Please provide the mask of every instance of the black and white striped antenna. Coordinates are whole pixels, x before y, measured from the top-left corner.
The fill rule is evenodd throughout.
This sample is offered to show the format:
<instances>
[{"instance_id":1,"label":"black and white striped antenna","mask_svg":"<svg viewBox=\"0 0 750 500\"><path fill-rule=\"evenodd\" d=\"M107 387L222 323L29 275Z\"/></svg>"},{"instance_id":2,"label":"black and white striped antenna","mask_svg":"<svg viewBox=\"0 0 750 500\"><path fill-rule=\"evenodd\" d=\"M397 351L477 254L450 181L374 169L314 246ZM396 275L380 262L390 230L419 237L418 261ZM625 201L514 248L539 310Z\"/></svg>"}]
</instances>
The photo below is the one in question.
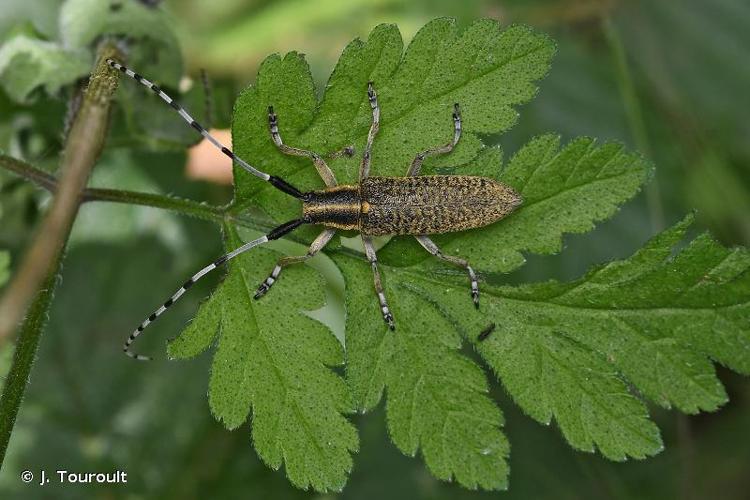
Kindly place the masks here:
<instances>
[{"instance_id":1,"label":"black and white striped antenna","mask_svg":"<svg viewBox=\"0 0 750 500\"><path fill-rule=\"evenodd\" d=\"M151 90L174 109L185 121L218 149L245 170L255 176L263 180L268 182L281 191L298 199L304 199L304 194L292 185L280 178L261 171L255 168L238 156L225 146L213 136L188 113L183 107L178 104L159 87L139 74L124 66L112 59L108 57L107 62L111 67L120 71L143 85Z\"/></svg>"},{"instance_id":2,"label":"black and white striped antenna","mask_svg":"<svg viewBox=\"0 0 750 500\"><path fill-rule=\"evenodd\" d=\"M278 238L292 231L308 221L302 219L296 219L277 227L267 234L247 243L232 251L222 256L190 277L167 301L144 320L131 334L124 343L123 350L125 354L136 360L147 361L152 358L132 352L131 346L148 325L152 323L181 297L193 284L206 275L235 257L253 248ZM255 168L234 153L215 138L202 126L182 107L156 85L130 69L111 59L106 59L109 65L127 75L151 90L174 109L184 120L217 148L248 172L261 179L268 182L283 192L299 199L305 199L305 194L279 177L270 175Z\"/></svg>"},{"instance_id":3,"label":"black and white striped antenna","mask_svg":"<svg viewBox=\"0 0 750 500\"><path fill-rule=\"evenodd\" d=\"M150 361L150 357L141 355L131 351L131 346L137 337L139 337L146 327L153 322L178 300L181 296L201 278L235 257L253 248L278 238L292 231L306 222L304 219L296 219L277 227L267 234L247 243L232 251L222 256L190 277L167 301L144 320L130 335L125 342L123 348L125 354L134 359L141 361Z\"/></svg>"}]
</instances>

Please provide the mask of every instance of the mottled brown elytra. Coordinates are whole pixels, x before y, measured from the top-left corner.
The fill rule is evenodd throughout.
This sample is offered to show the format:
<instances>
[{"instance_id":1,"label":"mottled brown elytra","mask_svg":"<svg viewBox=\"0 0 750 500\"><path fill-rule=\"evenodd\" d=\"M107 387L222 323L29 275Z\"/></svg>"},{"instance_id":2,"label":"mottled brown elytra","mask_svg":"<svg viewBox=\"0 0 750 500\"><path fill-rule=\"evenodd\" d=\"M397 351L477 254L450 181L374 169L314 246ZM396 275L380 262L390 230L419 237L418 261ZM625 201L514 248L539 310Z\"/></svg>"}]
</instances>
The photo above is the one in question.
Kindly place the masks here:
<instances>
[{"instance_id":1,"label":"mottled brown elytra","mask_svg":"<svg viewBox=\"0 0 750 500\"><path fill-rule=\"evenodd\" d=\"M422 164L426 157L450 153L461 137L461 120L459 104L454 104L453 114L454 132L452 140L445 145L417 153L405 177L369 177L372 146L379 129L380 110L373 82L368 82L367 95L373 116L360 166L359 183L350 185L338 185L334 175L320 154L284 145L280 135L277 117L271 106L267 109L271 139L283 154L307 157L311 159L325 185L325 189L303 193L282 179L257 170L223 145L157 86L129 69L110 59L109 64L149 88L171 106L195 129L242 168L284 192L302 201L302 217L279 226L267 234L224 255L195 274L168 300L139 325L126 341L123 349L128 356L140 360L151 359L131 352L130 346L143 330L177 300L199 279L236 256L256 246L281 237L303 224L316 224L326 227L313 242L305 255L280 258L268 278L257 288L254 298L259 299L270 289L285 266L303 262L318 253L332 238L337 230L354 230L360 232L365 252L373 272L375 288L384 320L391 330L395 329L394 319L388 306L378 270L376 254L371 237L383 235L412 235L429 253L446 262L465 269L469 274L473 303L479 307L479 293L476 274L466 260L457 257L444 255L428 235L459 231L485 226L506 216L522 203L521 196L508 186L490 178L473 176L451 175L419 176ZM335 154L352 155L354 149L350 146ZM481 333L478 340L484 340L494 328L489 328Z\"/></svg>"}]
</instances>

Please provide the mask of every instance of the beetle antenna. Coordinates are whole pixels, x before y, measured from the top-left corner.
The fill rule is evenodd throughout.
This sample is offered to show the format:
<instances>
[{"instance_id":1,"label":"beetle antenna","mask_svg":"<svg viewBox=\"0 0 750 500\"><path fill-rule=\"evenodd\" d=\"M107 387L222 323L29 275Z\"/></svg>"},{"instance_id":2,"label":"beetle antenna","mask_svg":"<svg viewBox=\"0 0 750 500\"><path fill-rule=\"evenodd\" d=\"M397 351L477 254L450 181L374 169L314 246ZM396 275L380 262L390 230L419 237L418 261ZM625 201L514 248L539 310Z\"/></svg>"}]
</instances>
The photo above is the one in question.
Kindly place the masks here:
<instances>
[{"instance_id":1,"label":"beetle antenna","mask_svg":"<svg viewBox=\"0 0 750 500\"><path fill-rule=\"evenodd\" d=\"M137 354L131 351L131 345L147 326L152 323L180 298L194 283L210 272L237 256L255 247L276 239L292 231L306 222L304 219L297 219L288 222L277 227L267 234L247 243L232 251L220 257L210 264L199 271L187 280L169 299L142 322L131 334L124 343L123 350L125 354L134 359L142 361L150 361L150 357Z\"/></svg>"},{"instance_id":2,"label":"beetle antenna","mask_svg":"<svg viewBox=\"0 0 750 500\"><path fill-rule=\"evenodd\" d=\"M218 149L227 156L248 172L257 177L272 184L276 188L285 193L299 199L303 199L305 195L296 188L282 179L276 176L270 175L255 168L234 153L220 142L213 136L190 115L183 107L178 104L159 87L135 72L112 59L108 57L107 62L111 67L120 71L143 85L151 90L174 109L185 121Z\"/></svg>"}]
</instances>

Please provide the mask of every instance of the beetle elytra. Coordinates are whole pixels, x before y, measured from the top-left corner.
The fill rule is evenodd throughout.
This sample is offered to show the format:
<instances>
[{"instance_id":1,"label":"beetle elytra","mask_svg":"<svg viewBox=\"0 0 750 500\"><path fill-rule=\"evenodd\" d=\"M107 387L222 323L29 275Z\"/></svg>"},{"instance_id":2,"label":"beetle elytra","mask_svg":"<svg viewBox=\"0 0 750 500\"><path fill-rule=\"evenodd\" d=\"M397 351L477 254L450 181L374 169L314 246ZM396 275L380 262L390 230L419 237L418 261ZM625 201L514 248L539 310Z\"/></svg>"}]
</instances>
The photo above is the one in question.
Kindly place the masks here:
<instances>
[{"instance_id":1,"label":"beetle elytra","mask_svg":"<svg viewBox=\"0 0 750 500\"><path fill-rule=\"evenodd\" d=\"M427 157L450 153L461 137L461 118L459 105L455 103L453 113L454 132L452 140L445 145L420 152L414 158L405 177L384 177L370 176L372 146L380 127L380 110L373 82L368 83L367 98L372 110L372 120L360 166L358 184L338 185L335 176L320 154L285 145L279 132L278 119L271 105L267 111L271 138L283 154L310 158L325 184L325 189L308 192L302 192L282 179L258 170L247 163L218 141L171 98L153 83L113 60L108 59L108 64L147 87L175 109L185 121L242 168L302 202L302 216L279 226L268 233L224 255L192 276L169 299L138 326L125 342L123 349L128 356L140 360L151 359L131 351L131 345L144 329L176 301L200 278L238 255L267 242L284 236L303 224L321 225L325 228L312 243L305 255L282 257L267 278L259 286L253 298L260 299L278 279L283 267L303 262L318 253L332 238L337 230L355 230L361 234L364 250L373 272L375 289L384 321L392 331L396 327L382 284L372 237L379 235L412 235L431 254L448 263L465 269L470 278L471 294L475 306L479 306L479 292L476 273L466 260L444 254L428 235L458 231L484 226L507 216L522 202L521 196L510 187L491 178L459 175L440 175L420 176L421 166ZM344 148L347 155L352 153L352 148Z\"/></svg>"}]
</instances>

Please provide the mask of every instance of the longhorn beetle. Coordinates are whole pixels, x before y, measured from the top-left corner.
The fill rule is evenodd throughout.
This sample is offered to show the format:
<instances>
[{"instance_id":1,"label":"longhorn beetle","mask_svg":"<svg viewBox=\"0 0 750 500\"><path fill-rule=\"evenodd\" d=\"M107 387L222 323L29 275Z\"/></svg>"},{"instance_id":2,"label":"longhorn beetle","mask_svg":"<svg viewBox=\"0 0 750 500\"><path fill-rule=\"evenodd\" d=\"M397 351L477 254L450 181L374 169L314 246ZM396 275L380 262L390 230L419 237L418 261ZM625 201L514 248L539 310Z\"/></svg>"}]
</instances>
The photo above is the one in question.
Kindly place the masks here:
<instances>
[{"instance_id":1,"label":"longhorn beetle","mask_svg":"<svg viewBox=\"0 0 750 500\"><path fill-rule=\"evenodd\" d=\"M138 326L125 342L123 349L128 356L138 360L151 359L131 351L131 345L144 329L173 304L200 278L238 255L266 242L280 238L303 224L321 225L325 228L312 243L305 255L281 257L267 279L260 284L253 298L260 299L277 280L282 269L289 265L303 262L318 253L333 237L337 229L359 231L374 277L374 284L383 318L391 330L395 330L394 318L388 306L378 269L376 253L371 238L378 235L412 235L429 253L446 262L466 270L470 278L472 299L478 309L479 291L475 272L466 260L444 254L427 235L458 231L485 226L507 216L522 202L521 196L508 186L487 177L452 175L419 176L421 166L427 157L450 153L461 137L461 118L459 104L454 104L453 116L454 132L452 140L445 145L420 152L414 158L405 177L370 177L372 145L379 129L380 110L373 82L368 83L367 96L372 112L372 120L359 170L359 183L350 185L338 185L334 175L321 155L284 144L279 132L277 117L272 106L267 107L271 139L283 154L311 158L326 187L321 190L302 192L281 178L257 170L218 141L183 108L153 83L115 61L108 58L108 64L150 89L175 110L185 121L242 168L283 192L302 201L302 217L282 224L266 234L222 256L190 277L169 299Z\"/></svg>"}]
</instances>

